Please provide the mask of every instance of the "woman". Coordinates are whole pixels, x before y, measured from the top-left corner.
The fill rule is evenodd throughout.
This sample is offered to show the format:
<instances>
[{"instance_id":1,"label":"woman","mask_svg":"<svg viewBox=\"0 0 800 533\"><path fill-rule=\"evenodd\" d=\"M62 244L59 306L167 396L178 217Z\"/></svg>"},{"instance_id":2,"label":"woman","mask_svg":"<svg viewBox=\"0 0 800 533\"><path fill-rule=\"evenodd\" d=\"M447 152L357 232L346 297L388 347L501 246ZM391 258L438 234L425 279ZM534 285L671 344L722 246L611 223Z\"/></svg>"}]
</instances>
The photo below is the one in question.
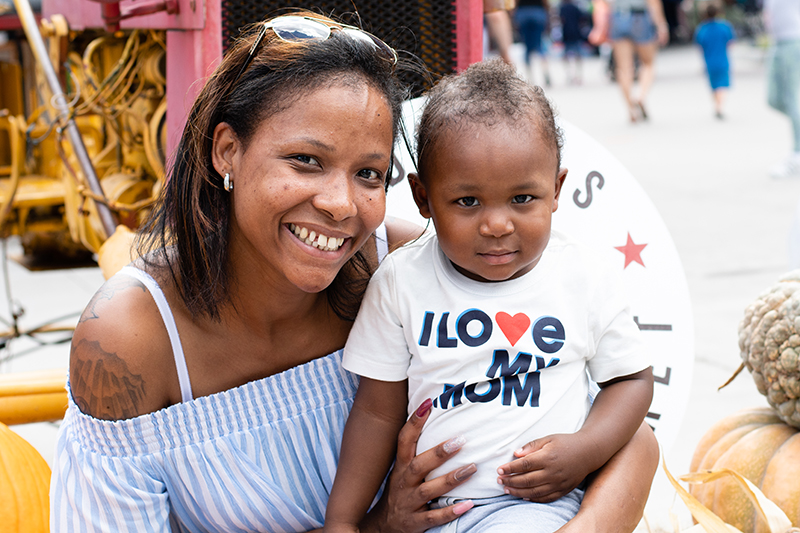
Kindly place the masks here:
<instances>
[{"instance_id":1,"label":"woman","mask_svg":"<svg viewBox=\"0 0 800 533\"><path fill-rule=\"evenodd\" d=\"M669 31L664 14L661 0L609 0L607 5L604 0L595 0L594 11L596 24L588 40L595 45L601 44L607 37L612 43L616 80L621 90L627 106L630 122L648 119L645 101L655 77L654 62L659 46L666 45L669 39ZM634 72L634 53L639 57L639 96L633 96ZM610 16L610 20L597 22L600 16Z\"/></svg>"},{"instance_id":2,"label":"woman","mask_svg":"<svg viewBox=\"0 0 800 533\"><path fill-rule=\"evenodd\" d=\"M335 470L342 430L356 390L356 379L341 369L341 351L370 273L388 248L414 235L417 229L404 224L382 224L387 183L403 94L394 75L397 54L377 38L318 15L304 12L262 23L235 45L206 84L193 107L160 203L141 235L142 258L108 281L87 306L73 338L70 366L70 406L59 433L51 492L52 531L309 531L321 526ZM428 414L423 410L412 416L399 436L396 465L379 502L367 518L362 530L418 532L449 521L467 510L462 504L430 511L426 504L472 475L469 466L426 483L425 475L459 450L445 443L416 456L416 440ZM585 508L564 531L630 531L638 523L658 459L652 432L647 427L600 472L588 491Z\"/></svg>"}]
</instances>

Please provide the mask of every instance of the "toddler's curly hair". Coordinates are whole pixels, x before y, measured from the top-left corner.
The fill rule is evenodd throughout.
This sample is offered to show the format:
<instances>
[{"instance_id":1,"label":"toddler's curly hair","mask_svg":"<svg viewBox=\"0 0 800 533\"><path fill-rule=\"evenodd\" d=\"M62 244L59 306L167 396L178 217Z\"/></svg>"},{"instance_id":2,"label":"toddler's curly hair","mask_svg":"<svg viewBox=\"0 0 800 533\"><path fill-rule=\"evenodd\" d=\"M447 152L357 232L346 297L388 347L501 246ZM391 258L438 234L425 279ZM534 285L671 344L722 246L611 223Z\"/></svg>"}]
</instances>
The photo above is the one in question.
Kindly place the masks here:
<instances>
[{"instance_id":1,"label":"toddler's curly hair","mask_svg":"<svg viewBox=\"0 0 800 533\"><path fill-rule=\"evenodd\" d=\"M454 128L477 124L492 127L499 124L514 124L522 120L533 120L543 139L555 149L558 166L553 170L556 174L561 166L561 153L563 145L563 133L556 123L554 108L540 87L531 85L518 76L514 67L498 59L475 63L461 73L443 77L427 94L427 101L416 131L416 144L420 176L424 179L424 171L437 143L445 132Z\"/></svg>"}]
</instances>

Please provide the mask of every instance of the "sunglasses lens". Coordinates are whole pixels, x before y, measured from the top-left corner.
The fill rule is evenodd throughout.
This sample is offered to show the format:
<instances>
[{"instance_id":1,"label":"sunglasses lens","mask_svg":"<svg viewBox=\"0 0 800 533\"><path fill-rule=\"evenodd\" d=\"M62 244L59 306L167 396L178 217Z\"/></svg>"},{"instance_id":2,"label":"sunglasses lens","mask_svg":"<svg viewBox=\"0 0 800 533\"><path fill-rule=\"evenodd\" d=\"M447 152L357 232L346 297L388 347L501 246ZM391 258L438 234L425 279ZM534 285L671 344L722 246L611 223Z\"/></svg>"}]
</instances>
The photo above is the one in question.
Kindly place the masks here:
<instances>
[{"instance_id":1,"label":"sunglasses lens","mask_svg":"<svg viewBox=\"0 0 800 533\"><path fill-rule=\"evenodd\" d=\"M322 40L327 39L330 35L330 29L327 25L320 23L316 23L312 21L298 17L284 17L274 20L271 26L276 35L280 38L286 41L296 41L310 39Z\"/></svg>"},{"instance_id":2,"label":"sunglasses lens","mask_svg":"<svg viewBox=\"0 0 800 533\"><path fill-rule=\"evenodd\" d=\"M397 53L384 42L368 33L356 28L342 27L341 31L350 37L361 42L371 45L394 62L397 62Z\"/></svg>"}]
</instances>

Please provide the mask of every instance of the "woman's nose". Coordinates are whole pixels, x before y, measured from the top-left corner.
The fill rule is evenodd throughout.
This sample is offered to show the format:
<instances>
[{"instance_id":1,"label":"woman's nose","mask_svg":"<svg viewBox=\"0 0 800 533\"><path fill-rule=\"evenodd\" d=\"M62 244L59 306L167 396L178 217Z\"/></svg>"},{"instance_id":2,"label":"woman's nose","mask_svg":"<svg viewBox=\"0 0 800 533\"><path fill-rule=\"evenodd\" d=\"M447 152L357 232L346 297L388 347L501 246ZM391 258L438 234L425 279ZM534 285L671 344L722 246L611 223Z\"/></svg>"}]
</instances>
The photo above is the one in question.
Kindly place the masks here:
<instances>
[{"instance_id":1,"label":"woman's nose","mask_svg":"<svg viewBox=\"0 0 800 533\"><path fill-rule=\"evenodd\" d=\"M358 212L351 180L342 174L335 174L330 179L319 182L322 188L314 197L313 203L316 208L324 212L334 220L340 221L353 216Z\"/></svg>"},{"instance_id":2,"label":"woman's nose","mask_svg":"<svg viewBox=\"0 0 800 533\"><path fill-rule=\"evenodd\" d=\"M502 210L488 210L485 217L481 223L479 231L482 236L498 238L510 234L514 232L514 226L511 218Z\"/></svg>"}]
</instances>

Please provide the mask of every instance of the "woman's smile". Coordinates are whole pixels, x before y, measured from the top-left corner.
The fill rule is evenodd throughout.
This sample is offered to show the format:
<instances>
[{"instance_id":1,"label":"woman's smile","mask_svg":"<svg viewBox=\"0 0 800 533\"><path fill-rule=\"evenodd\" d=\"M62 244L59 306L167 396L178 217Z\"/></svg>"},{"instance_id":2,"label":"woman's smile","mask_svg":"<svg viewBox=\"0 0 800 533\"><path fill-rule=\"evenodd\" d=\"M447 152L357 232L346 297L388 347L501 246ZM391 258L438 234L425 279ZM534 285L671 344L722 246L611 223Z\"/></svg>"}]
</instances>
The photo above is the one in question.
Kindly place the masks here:
<instances>
[{"instance_id":1,"label":"woman's smile","mask_svg":"<svg viewBox=\"0 0 800 533\"><path fill-rule=\"evenodd\" d=\"M304 242L305 244L324 251L336 251L341 247L346 238L328 236L292 223L287 226L300 241Z\"/></svg>"}]
</instances>

